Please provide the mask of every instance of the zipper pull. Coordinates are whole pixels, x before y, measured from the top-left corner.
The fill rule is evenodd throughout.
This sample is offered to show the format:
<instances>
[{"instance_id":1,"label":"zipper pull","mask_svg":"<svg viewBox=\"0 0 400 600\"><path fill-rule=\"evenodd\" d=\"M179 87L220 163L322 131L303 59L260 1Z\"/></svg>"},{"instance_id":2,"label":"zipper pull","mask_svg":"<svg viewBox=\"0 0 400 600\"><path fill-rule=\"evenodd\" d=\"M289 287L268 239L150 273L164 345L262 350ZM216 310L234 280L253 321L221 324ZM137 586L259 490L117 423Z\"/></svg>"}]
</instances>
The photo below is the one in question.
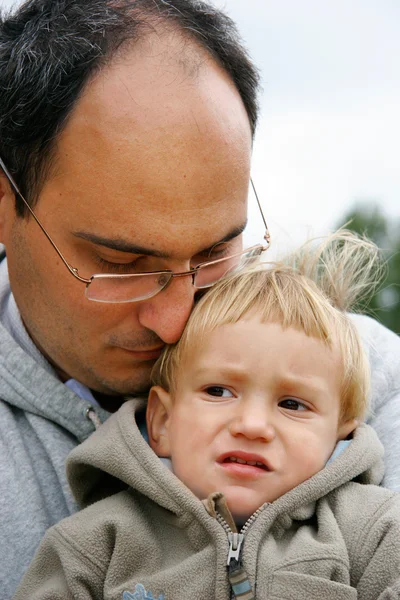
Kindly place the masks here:
<instances>
[{"instance_id":1,"label":"zipper pull","mask_svg":"<svg viewBox=\"0 0 400 600\"><path fill-rule=\"evenodd\" d=\"M239 533L228 533L229 548L227 562L227 566L229 567L232 560L236 560L238 564L239 562L241 547L244 539L244 535Z\"/></svg>"},{"instance_id":2,"label":"zipper pull","mask_svg":"<svg viewBox=\"0 0 400 600\"><path fill-rule=\"evenodd\" d=\"M244 533L228 533L229 548L227 561L228 573L228 577L233 595L233 599L251 600L255 600L255 598L250 581L246 572L242 566L240 557L242 545L244 540Z\"/></svg>"}]
</instances>

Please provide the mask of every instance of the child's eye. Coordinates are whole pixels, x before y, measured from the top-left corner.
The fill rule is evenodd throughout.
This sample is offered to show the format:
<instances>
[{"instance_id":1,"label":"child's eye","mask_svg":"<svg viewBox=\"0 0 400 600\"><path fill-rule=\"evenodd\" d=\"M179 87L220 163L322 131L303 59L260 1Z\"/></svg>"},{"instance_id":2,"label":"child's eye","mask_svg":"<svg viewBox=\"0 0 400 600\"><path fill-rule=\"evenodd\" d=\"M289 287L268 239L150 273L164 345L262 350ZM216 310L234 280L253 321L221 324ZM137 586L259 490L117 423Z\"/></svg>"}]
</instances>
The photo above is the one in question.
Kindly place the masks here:
<instances>
[{"instance_id":1,"label":"child's eye","mask_svg":"<svg viewBox=\"0 0 400 600\"><path fill-rule=\"evenodd\" d=\"M287 398L279 402L279 406L286 409L294 411L303 411L308 410L308 407L304 404L298 400L291 398Z\"/></svg>"},{"instance_id":2,"label":"child's eye","mask_svg":"<svg viewBox=\"0 0 400 600\"><path fill-rule=\"evenodd\" d=\"M215 397L222 398L226 398L233 397L233 393L228 389L222 386L210 386L204 389L204 391L209 395Z\"/></svg>"}]
</instances>

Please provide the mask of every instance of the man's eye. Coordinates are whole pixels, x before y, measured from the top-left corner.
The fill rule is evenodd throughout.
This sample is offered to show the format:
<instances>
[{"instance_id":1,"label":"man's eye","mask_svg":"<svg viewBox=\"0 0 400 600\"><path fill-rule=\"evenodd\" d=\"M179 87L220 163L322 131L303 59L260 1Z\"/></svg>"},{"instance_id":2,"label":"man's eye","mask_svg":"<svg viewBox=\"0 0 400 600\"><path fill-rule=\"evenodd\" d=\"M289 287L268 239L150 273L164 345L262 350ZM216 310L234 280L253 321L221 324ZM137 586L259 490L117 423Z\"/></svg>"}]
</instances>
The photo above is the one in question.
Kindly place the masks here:
<instances>
[{"instance_id":1,"label":"man's eye","mask_svg":"<svg viewBox=\"0 0 400 600\"><path fill-rule=\"evenodd\" d=\"M308 407L304 404L298 400L291 398L287 398L279 402L279 406L288 410L297 411L303 411L308 410Z\"/></svg>"},{"instance_id":2,"label":"man's eye","mask_svg":"<svg viewBox=\"0 0 400 600\"><path fill-rule=\"evenodd\" d=\"M205 262L209 262L225 258L233 254L237 251L237 244L233 244L231 241L226 243L222 243L214 247L210 250L206 252L200 253L195 256L191 258L191 268L195 267Z\"/></svg>"},{"instance_id":3,"label":"man's eye","mask_svg":"<svg viewBox=\"0 0 400 600\"><path fill-rule=\"evenodd\" d=\"M98 265L102 272L109 273L120 273L125 274L134 273L139 271L138 264L139 259L135 259L130 262L126 263L118 263L109 261L104 259L98 256L96 261Z\"/></svg>"},{"instance_id":4,"label":"man's eye","mask_svg":"<svg viewBox=\"0 0 400 600\"><path fill-rule=\"evenodd\" d=\"M228 398L233 397L233 393L228 389L222 386L210 386L206 388L205 387L205 392L209 395L214 397L223 398Z\"/></svg>"},{"instance_id":5,"label":"man's eye","mask_svg":"<svg viewBox=\"0 0 400 600\"><path fill-rule=\"evenodd\" d=\"M226 251L222 251L224 252L216 252L218 253L213 252L213 253L209 255L203 254L205 255L197 255L193 257L192 258L190 262L191 269L192 268L194 268L199 265L205 263L225 258L230 255L230 253Z\"/></svg>"}]
</instances>

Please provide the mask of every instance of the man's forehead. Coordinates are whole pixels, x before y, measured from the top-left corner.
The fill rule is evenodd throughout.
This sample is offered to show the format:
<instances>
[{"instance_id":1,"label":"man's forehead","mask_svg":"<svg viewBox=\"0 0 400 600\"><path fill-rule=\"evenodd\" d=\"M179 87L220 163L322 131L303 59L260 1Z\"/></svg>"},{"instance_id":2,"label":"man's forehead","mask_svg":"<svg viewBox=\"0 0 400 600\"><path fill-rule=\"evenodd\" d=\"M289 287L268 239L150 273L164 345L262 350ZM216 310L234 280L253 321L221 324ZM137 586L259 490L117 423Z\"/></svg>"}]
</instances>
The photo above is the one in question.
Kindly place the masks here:
<instances>
[{"instance_id":1,"label":"man's forehead","mask_svg":"<svg viewBox=\"0 0 400 600\"><path fill-rule=\"evenodd\" d=\"M77 103L69 121L58 139L55 172L43 189L48 200L44 212L52 207L63 219L67 213L73 225L73 229L113 241L136 245L170 254L172 247L176 256L187 257L188 252L205 250L232 235L234 230L242 227L247 217L247 200L252 142L250 124L240 96L232 82L223 70L211 60L202 69L202 75L190 81L176 80L172 72L158 70L159 77L154 79L154 57L142 51L140 66L127 55L93 80Z\"/></svg>"},{"instance_id":2,"label":"man's forehead","mask_svg":"<svg viewBox=\"0 0 400 600\"><path fill-rule=\"evenodd\" d=\"M160 48L149 50L138 43L130 50L124 53L120 60L112 62L91 80L76 105L70 120L72 127L71 135L75 138L81 134L93 133L95 143L111 135L122 145L134 137L135 145L142 153L149 152L148 141L150 135L153 150L155 143L161 141L168 152L173 152L183 130L192 129L199 141L206 141L204 136L219 138L222 144L227 141L227 136L236 136L238 131L246 144L251 146L251 130L246 111L238 91L226 72L200 47L192 41L186 43L185 55L201 55L201 75L189 76L179 56L167 60L162 57L164 53L163 37L153 36ZM170 43L180 48L182 41L177 43L175 35ZM68 136L69 125L64 130Z\"/></svg>"}]
</instances>

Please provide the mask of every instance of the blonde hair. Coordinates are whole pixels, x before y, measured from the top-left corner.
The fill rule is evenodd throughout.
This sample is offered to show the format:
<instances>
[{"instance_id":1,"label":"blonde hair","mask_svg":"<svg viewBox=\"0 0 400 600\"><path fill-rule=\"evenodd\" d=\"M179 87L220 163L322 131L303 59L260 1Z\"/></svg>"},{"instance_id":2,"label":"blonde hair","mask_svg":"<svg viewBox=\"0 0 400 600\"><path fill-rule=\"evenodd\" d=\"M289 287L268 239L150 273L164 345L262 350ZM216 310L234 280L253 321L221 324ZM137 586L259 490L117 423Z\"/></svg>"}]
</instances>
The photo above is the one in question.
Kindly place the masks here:
<instances>
[{"instance_id":1,"label":"blonde hair","mask_svg":"<svg viewBox=\"0 0 400 600\"><path fill-rule=\"evenodd\" d=\"M343 377L341 393L341 422L362 418L366 412L369 389L369 365L365 355L355 326L347 313L350 309L355 310L366 297L371 295L381 280L384 269L380 252L376 245L366 239L346 230L341 230L327 237L309 241L296 252L286 257L283 261L274 263L259 263L254 267L236 271L219 281L203 296L195 307L179 342L167 347L153 369L152 378L153 385L159 385L173 394L180 367L187 352L192 346L201 344L203 337L222 325L236 323L250 313L259 317L262 322L278 322L285 328L294 327L303 331L306 335L318 338L330 347L337 343L343 366Z\"/></svg>"}]
</instances>

